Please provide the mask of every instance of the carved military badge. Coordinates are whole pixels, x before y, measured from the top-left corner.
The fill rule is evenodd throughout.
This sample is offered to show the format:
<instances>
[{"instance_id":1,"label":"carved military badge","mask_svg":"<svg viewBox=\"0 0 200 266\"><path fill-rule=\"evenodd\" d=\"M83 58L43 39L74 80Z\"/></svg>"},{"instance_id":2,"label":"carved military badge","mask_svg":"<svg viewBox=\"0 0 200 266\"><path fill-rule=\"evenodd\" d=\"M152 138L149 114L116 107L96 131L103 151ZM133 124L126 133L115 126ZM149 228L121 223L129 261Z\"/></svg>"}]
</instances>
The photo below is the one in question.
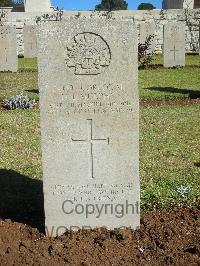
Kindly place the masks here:
<instances>
[{"instance_id":1,"label":"carved military badge","mask_svg":"<svg viewBox=\"0 0 200 266\"><path fill-rule=\"evenodd\" d=\"M97 34L86 32L87 33L82 33L75 36L72 40L71 45L67 46L66 57L66 64L75 75L97 75L101 73L109 66L111 59L111 54L109 46L103 38Z\"/></svg>"}]
</instances>

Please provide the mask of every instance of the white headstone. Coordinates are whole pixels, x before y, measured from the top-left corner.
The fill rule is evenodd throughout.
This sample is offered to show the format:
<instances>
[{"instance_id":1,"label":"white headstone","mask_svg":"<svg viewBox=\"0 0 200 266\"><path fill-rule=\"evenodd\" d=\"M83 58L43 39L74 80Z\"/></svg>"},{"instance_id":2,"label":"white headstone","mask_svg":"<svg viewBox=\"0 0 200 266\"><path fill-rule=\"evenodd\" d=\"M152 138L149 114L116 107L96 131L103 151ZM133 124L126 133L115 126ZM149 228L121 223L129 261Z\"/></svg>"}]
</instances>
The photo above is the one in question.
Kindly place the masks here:
<instances>
[{"instance_id":1,"label":"white headstone","mask_svg":"<svg viewBox=\"0 0 200 266\"><path fill-rule=\"evenodd\" d=\"M176 22L178 23L168 23L164 25L164 46L163 50L164 56L164 67L166 67L185 66L185 24L181 22Z\"/></svg>"},{"instance_id":2,"label":"white headstone","mask_svg":"<svg viewBox=\"0 0 200 266\"><path fill-rule=\"evenodd\" d=\"M36 34L36 30L35 26L29 25L25 25L23 29L24 48L24 57L27 58L32 58L37 57L37 47Z\"/></svg>"},{"instance_id":3,"label":"white headstone","mask_svg":"<svg viewBox=\"0 0 200 266\"><path fill-rule=\"evenodd\" d=\"M25 12L50 12L51 10L51 1L49 0L25 0Z\"/></svg>"},{"instance_id":4,"label":"white headstone","mask_svg":"<svg viewBox=\"0 0 200 266\"><path fill-rule=\"evenodd\" d=\"M46 225L48 233L54 236L62 234L66 229L105 227L110 229L124 226L134 228L140 224L139 205L140 190L139 185L139 105L138 92L137 31L132 21L72 18L62 22L50 22L43 24L39 30L38 51L42 146L43 160L44 192Z\"/></svg>"},{"instance_id":5,"label":"white headstone","mask_svg":"<svg viewBox=\"0 0 200 266\"><path fill-rule=\"evenodd\" d=\"M0 26L0 71L6 71L17 72L18 68L17 46L16 32L15 28L7 26Z\"/></svg>"},{"instance_id":6,"label":"white headstone","mask_svg":"<svg viewBox=\"0 0 200 266\"><path fill-rule=\"evenodd\" d=\"M199 37L198 40L198 44L199 56L200 54L200 22L199 20L199 24L198 37Z\"/></svg>"},{"instance_id":7,"label":"white headstone","mask_svg":"<svg viewBox=\"0 0 200 266\"><path fill-rule=\"evenodd\" d=\"M162 3L162 8L165 9L182 9L184 8L189 9L193 9L194 7L194 2L196 1L192 0L163 0ZM196 0L198 1L200 0Z\"/></svg>"},{"instance_id":8,"label":"white headstone","mask_svg":"<svg viewBox=\"0 0 200 266\"><path fill-rule=\"evenodd\" d=\"M183 3L183 8L188 9L193 9L194 8L194 4L195 0L184 0Z\"/></svg>"},{"instance_id":9,"label":"white headstone","mask_svg":"<svg viewBox=\"0 0 200 266\"><path fill-rule=\"evenodd\" d=\"M151 53L155 51L155 23L153 22L149 23L141 23L140 26L140 43L144 44L150 36L152 36L151 40L151 44L148 51L146 52Z\"/></svg>"}]
</instances>

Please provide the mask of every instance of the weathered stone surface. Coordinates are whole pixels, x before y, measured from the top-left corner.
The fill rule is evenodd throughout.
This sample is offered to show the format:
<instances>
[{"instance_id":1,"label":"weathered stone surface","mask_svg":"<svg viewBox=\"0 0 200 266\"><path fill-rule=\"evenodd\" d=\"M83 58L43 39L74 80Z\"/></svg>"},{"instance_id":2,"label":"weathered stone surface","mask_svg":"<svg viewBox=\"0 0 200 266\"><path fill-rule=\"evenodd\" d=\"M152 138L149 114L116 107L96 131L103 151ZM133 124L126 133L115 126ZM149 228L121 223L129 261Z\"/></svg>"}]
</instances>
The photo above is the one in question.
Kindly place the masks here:
<instances>
[{"instance_id":1,"label":"weathered stone surface","mask_svg":"<svg viewBox=\"0 0 200 266\"><path fill-rule=\"evenodd\" d=\"M118 17L133 20L138 25L142 22L147 22L145 23L153 22L156 24L155 43L155 53L162 53L163 41L163 25L170 22L186 22L186 52L190 52L199 51L198 42L199 35L195 25L198 25L198 21L200 17L199 9L189 9L185 10L181 9L170 9L166 10L127 10L113 11L112 14L113 17ZM24 24L30 24L35 25L35 20L43 14L40 12L8 12L5 21L7 21L9 25L14 25L17 29L18 56L24 54L23 31ZM63 16L63 20L65 17L74 16L88 16L88 17L92 16L94 12L90 11L64 11ZM188 29L187 24L191 25Z\"/></svg>"},{"instance_id":2,"label":"weathered stone surface","mask_svg":"<svg viewBox=\"0 0 200 266\"><path fill-rule=\"evenodd\" d=\"M7 26L0 26L0 71L6 71L17 72L18 67L17 48L16 32L15 28Z\"/></svg>"},{"instance_id":3,"label":"weathered stone surface","mask_svg":"<svg viewBox=\"0 0 200 266\"><path fill-rule=\"evenodd\" d=\"M183 23L169 23L165 25L164 26L164 47L163 51L164 55L164 67L185 66L185 24Z\"/></svg>"},{"instance_id":4,"label":"weathered stone surface","mask_svg":"<svg viewBox=\"0 0 200 266\"><path fill-rule=\"evenodd\" d=\"M23 30L24 48L24 57L27 58L32 58L37 57L37 48L36 31L36 26L26 25L25 25Z\"/></svg>"},{"instance_id":5,"label":"weathered stone surface","mask_svg":"<svg viewBox=\"0 0 200 266\"><path fill-rule=\"evenodd\" d=\"M199 23L198 35L199 39L198 37L198 46L199 56L200 54L200 20Z\"/></svg>"},{"instance_id":6,"label":"weathered stone surface","mask_svg":"<svg viewBox=\"0 0 200 266\"><path fill-rule=\"evenodd\" d=\"M144 44L147 39L150 37L148 36L152 36L151 43L151 44L147 52L150 53L154 52L155 50L155 23L153 22L149 23L141 23L140 26L140 43Z\"/></svg>"},{"instance_id":7,"label":"weathered stone surface","mask_svg":"<svg viewBox=\"0 0 200 266\"><path fill-rule=\"evenodd\" d=\"M67 228L71 230L73 226L81 228L87 227L91 228L105 226L109 228L114 228L124 226L135 228L139 225L139 170L139 140L138 123L139 111L138 105L137 32L132 21L126 21L99 19L70 18L62 22L50 22L42 25L38 32L39 37L38 48L40 99L42 146L43 158L44 190L46 225L48 232L55 236L60 234Z\"/></svg>"}]
</instances>

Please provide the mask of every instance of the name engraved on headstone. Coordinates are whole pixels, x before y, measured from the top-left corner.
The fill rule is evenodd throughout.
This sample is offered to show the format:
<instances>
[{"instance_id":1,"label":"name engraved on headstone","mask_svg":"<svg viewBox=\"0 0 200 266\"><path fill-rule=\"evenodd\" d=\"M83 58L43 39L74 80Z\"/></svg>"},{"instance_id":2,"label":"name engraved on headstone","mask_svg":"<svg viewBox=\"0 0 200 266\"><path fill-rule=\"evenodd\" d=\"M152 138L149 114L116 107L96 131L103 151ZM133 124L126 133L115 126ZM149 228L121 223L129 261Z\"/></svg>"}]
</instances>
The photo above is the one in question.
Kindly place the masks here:
<instances>
[{"instance_id":1,"label":"name engraved on headstone","mask_svg":"<svg viewBox=\"0 0 200 266\"><path fill-rule=\"evenodd\" d=\"M101 87L96 84L90 84L86 87L81 84L78 86L74 86L70 84L65 85L62 89L57 91L57 95L61 95L56 99L58 100L55 105L51 105L52 112L55 112L56 109L59 112L65 112L65 115L69 116L72 114L89 114L124 113L128 113L134 111L132 100L127 98L126 94L122 94L123 89L124 89L122 84L109 83L111 84L103 84Z\"/></svg>"}]
</instances>

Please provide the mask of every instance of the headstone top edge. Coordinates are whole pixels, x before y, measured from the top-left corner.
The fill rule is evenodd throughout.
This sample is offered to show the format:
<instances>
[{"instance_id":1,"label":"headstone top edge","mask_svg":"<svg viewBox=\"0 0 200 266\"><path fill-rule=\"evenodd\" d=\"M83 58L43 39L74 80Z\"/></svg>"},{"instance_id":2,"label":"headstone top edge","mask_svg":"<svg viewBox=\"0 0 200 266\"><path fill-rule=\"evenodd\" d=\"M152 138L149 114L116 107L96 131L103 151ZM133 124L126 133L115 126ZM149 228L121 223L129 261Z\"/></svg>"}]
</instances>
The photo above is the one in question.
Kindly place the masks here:
<instances>
[{"instance_id":1,"label":"headstone top edge","mask_svg":"<svg viewBox=\"0 0 200 266\"><path fill-rule=\"evenodd\" d=\"M76 18L75 16L71 16L66 18L61 21L48 21L48 23L44 21L39 24L38 27L42 29L43 28L49 28L55 25L56 26L64 26L68 24L69 23L74 23L72 22L80 23L80 24L84 22L88 22L95 23L106 25L111 24L119 24L119 20L123 25L129 25L136 28L137 25L136 24L133 20L121 19L123 18L115 19L105 19L94 17L96 18L84 17ZM106 21L107 23L104 22Z\"/></svg>"},{"instance_id":2,"label":"headstone top edge","mask_svg":"<svg viewBox=\"0 0 200 266\"><path fill-rule=\"evenodd\" d=\"M177 22L169 22L165 24L164 23L164 27L176 25L181 26L185 25L185 22L179 22L181 21Z\"/></svg>"}]
</instances>

